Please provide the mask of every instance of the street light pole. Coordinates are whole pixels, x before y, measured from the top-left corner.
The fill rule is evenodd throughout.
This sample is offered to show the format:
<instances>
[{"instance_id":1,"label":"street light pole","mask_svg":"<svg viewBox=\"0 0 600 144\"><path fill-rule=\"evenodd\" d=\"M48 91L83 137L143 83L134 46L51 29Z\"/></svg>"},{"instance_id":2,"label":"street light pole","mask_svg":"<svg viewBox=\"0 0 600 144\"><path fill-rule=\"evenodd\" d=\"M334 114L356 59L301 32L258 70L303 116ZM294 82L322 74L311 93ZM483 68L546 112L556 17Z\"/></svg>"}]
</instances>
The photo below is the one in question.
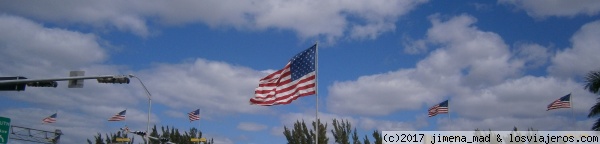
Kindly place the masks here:
<instances>
[{"instance_id":1,"label":"street light pole","mask_svg":"<svg viewBox=\"0 0 600 144\"><path fill-rule=\"evenodd\" d=\"M149 129L149 125L151 110L151 95L147 88L145 86L143 82L137 77L131 74L128 76L131 78L135 78L140 82L144 89L147 95L148 99L149 106L148 107L148 112L147 127L146 136L147 134L146 139L146 144L150 143L149 142L149 134L150 136Z\"/></svg>"}]
</instances>

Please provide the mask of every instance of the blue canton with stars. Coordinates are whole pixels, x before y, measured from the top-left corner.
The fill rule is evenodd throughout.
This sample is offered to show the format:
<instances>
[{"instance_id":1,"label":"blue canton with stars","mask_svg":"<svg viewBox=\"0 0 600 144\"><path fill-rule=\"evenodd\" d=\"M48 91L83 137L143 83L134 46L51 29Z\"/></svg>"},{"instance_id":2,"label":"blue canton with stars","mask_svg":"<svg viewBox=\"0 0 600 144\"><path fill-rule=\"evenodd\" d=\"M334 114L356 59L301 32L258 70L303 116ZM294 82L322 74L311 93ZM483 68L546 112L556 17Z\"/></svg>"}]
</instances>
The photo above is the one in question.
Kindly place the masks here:
<instances>
[{"instance_id":1,"label":"blue canton with stars","mask_svg":"<svg viewBox=\"0 0 600 144\"><path fill-rule=\"evenodd\" d=\"M294 81L311 72L315 71L315 59L316 45L313 45L313 46L306 50L298 54L291 59L290 72L291 70L291 80Z\"/></svg>"}]
</instances>

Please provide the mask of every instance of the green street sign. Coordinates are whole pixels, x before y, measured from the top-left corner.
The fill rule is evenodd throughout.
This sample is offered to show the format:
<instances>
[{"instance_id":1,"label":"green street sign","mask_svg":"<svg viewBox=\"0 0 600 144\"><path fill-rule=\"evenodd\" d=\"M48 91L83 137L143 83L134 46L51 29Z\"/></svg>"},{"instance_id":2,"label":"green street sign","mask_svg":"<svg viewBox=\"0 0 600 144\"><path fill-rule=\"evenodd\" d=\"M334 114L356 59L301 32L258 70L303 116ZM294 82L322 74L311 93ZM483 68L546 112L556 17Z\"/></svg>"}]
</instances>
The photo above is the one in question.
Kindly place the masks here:
<instances>
[{"instance_id":1,"label":"green street sign","mask_svg":"<svg viewBox=\"0 0 600 144\"><path fill-rule=\"evenodd\" d=\"M6 144L8 143L8 139L10 127L10 118L0 117L0 144Z\"/></svg>"}]
</instances>

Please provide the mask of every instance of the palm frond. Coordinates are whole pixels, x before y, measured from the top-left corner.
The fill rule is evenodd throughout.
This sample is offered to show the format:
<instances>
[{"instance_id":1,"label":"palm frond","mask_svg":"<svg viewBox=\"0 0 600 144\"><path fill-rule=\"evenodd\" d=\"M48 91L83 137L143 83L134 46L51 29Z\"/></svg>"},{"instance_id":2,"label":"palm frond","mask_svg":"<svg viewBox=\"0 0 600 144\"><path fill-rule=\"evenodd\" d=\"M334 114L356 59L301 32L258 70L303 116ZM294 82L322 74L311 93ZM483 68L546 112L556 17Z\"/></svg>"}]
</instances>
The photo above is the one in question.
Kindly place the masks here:
<instances>
[{"instance_id":1,"label":"palm frond","mask_svg":"<svg viewBox=\"0 0 600 144\"><path fill-rule=\"evenodd\" d=\"M586 83L584 88L590 92L593 93L597 94L600 90L600 71L592 71L588 73L585 78L585 83Z\"/></svg>"},{"instance_id":2,"label":"palm frond","mask_svg":"<svg viewBox=\"0 0 600 144\"><path fill-rule=\"evenodd\" d=\"M588 118L594 117L600 115L600 98L598 98L596 104L590 108L590 111L588 115Z\"/></svg>"},{"instance_id":3,"label":"palm frond","mask_svg":"<svg viewBox=\"0 0 600 144\"><path fill-rule=\"evenodd\" d=\"M595 131L600 131L600 117L599 120L598 118L594 124L593 123L592 130Z\"/></svg>"}]
</instances>

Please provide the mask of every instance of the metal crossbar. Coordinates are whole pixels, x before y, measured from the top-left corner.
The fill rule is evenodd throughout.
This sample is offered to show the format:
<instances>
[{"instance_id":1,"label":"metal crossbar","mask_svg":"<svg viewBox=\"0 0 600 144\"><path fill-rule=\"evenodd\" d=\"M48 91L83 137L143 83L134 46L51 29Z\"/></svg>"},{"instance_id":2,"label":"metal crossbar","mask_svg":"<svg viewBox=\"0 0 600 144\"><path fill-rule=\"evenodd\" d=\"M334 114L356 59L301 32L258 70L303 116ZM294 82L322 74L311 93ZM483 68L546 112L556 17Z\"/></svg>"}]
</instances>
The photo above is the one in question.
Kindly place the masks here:
<instances>
[{"instance_id":1,"label":"metal crossbar","mask_svg":"<svg viewBox=\"0 0 600 144\"><path fill-rule=\"evenodd\" d=\"M57 129L54 132L50 131L41 130L30 128L23 127L19 126L14 126L14 124L11 128L9 136L10 139L17 140L32 142L38 143L53 144L58 144L60 137L62 134L61 130Z\"/></svg>"}]
</instances>

